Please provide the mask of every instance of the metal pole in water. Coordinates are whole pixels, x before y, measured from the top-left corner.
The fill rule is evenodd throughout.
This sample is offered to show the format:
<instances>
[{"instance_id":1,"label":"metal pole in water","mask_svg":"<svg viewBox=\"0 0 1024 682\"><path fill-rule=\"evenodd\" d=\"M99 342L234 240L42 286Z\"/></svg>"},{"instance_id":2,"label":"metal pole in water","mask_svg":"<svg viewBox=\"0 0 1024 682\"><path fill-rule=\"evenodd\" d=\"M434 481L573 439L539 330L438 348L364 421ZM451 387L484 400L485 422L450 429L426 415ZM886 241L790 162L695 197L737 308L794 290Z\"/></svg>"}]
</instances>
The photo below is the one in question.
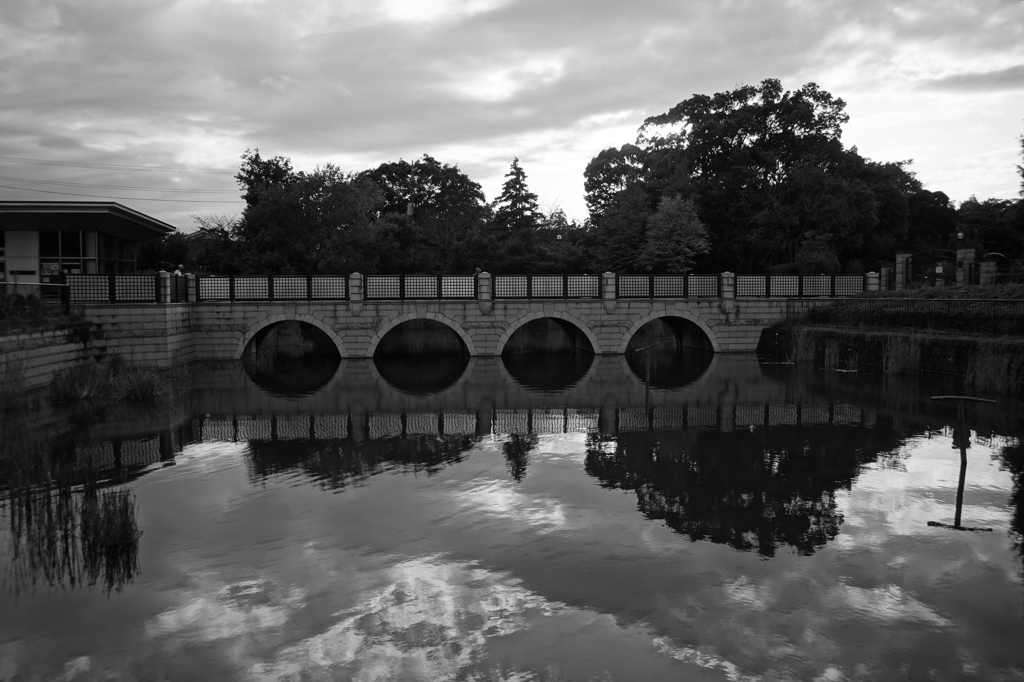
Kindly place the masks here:
<instances>
[{"instance_id":1,"label":"metal pole in water","mask_svg":"<svg viewBox=\"0 0 1024 682\"><path fill-rule=\"evenodd\" d=\"M931 396L931 400L956 400L958 404L958 416L957 431L959 435L960 465L954 522L952 526L944 523L933 521L928 522L929 526L943 527L956 530L992 532L992 528L975 528L962 526L961 522L967 463L967 448L969 441L969 433L966 426L965 409L965 401L995 404L994 400L980 398L969 396Z\"/></svg>"}]
</instances>

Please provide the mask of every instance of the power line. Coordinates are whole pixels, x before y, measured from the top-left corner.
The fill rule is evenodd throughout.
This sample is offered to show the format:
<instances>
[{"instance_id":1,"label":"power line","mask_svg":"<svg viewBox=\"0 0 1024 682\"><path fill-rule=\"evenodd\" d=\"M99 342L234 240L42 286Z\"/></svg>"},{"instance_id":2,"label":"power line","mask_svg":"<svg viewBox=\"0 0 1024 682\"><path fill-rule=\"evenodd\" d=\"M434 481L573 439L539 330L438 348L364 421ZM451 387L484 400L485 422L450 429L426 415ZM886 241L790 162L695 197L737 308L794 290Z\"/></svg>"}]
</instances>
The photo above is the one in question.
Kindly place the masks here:
<instances>
[{"instance_id":1,"label":"power line","mask_svg":"<svg viewBox=\"0 0 1024 682\"><path fill-rule=\"evenodd\" d=\"M236 174L237 170L206 168L180 168L156 166L140 166L69 161L57 161L6 156L0 155L0 161L32 165L51 166L113 170L124 170L140 172L172 172L195 173Z\"/></svg>"},{"instance_id":2,"label":"power line","mask_svg":"<svg viewBox=\"0 0 1024 682\"><path fill-rule=\"evenodd\" d=\"M89 188L132 190L151 191L181 193L228 193L235 194L239 190L217 190L170 188L148 187L95 184L41 180L36 180L23 178L4 176L0 176L0 180L38 184L67 186Z\"/></svg>"},{"instance_id":3,"label":"power line","mask_svg":"<svg viewBox=\"0 0 1024 682\"><path fill-rule=\"evenodd\" d=\"M228 203L237 204L240 200L235 201L223 200L200 200L168 199L127 197L109 196L99 195L71 193L52 190L44 190L16 187L0 184L0 188L51 194L101 199L112 199L124 201L139 201L162 202L187 203L195 204L200 203Z\"/></svg>"}]
</instances>

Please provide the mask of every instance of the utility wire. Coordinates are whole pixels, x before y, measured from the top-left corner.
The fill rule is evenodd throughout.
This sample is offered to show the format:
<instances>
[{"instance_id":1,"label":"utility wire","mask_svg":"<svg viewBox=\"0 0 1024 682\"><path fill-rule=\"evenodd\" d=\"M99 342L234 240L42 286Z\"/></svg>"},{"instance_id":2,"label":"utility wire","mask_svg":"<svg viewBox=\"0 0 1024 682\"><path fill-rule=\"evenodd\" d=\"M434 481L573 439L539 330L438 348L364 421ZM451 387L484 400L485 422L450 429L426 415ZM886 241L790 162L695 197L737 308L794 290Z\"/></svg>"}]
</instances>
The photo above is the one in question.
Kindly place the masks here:
<instances>
[{"instance_id":1,"label":"utility wire","mask_svg":"<svg viewBox=\"0 0 1024 682\"><path fill-rule=\"evenodd\" d=\"M109 189L150 191L159 192L188 193L225 193L236 194L239 190L217 190L147 187L80 183L70 182L65 182L45 180L36 180L23 178L4 176L0 176L0 180L37 184L69 186L75 187Z\"/></svg>"},{"instance_id":2,"label":"utility wire","mask_svg":"<svg viewBox=\"0 0 1024 682\"><path fill-rule=\"evenodd\" d=\"M101 199L112 199L124 201L174 202L175 203L190 203L194 204L201 203L228 203L237 204L241 199L235 201L223 200L213 200L197 199L193 200L179 199L169 199L126 197L71 193L51 190L44 190L16 187L0 184L0 188L51 194Z\"/></svg>"},{"instance_id":3,"label":"utility wire","mask_svg":"<svg viewBox=\"0 0 1024 682\"><path fill-rule=\"evenodd\" d=\"M147 172L172 172L195 173L236 174L237 170L206 168L181 168L154 166L140 166L68 161L57 161L7 156L0 155L0 161L32 165L55 166L112 170L125 170Z\"/></svg>"}]
</instances>

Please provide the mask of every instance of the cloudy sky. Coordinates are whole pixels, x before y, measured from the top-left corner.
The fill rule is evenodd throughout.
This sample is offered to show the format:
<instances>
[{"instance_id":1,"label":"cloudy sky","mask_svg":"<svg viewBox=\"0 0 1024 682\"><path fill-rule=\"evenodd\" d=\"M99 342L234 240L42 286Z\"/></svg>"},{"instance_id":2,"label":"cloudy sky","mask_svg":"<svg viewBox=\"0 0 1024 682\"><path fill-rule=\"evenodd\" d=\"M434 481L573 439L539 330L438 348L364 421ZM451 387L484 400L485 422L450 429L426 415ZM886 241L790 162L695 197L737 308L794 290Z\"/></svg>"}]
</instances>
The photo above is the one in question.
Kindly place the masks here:
<instances>
[{"instance_id":1,"label":"cloudy sky","mask_svg":"<svg viewBox=\"0 0 1024 682\"><path fill-rule=\"evenodd\" d=\"M246 147L289 158L300 171L329 162L354 172L391 160L419 158L424 152L460 167L494 199L513 157L518 156L544 209L561 207L572 217L584 219L583 169L599 150L632 141L644 117L662 112L695 93L711 93L778 77L790 90L811 81L846 101L851 118L842 138L872 160L914 160L913 168L928 189L944 191L954 199L1018 196L1019 135L1024 134L1024 0L631 0L3 0L0 4L0 199L113 199L190 231L195 213L239 214L243 206L232 176Z\"/></svg>"}]
</instances>

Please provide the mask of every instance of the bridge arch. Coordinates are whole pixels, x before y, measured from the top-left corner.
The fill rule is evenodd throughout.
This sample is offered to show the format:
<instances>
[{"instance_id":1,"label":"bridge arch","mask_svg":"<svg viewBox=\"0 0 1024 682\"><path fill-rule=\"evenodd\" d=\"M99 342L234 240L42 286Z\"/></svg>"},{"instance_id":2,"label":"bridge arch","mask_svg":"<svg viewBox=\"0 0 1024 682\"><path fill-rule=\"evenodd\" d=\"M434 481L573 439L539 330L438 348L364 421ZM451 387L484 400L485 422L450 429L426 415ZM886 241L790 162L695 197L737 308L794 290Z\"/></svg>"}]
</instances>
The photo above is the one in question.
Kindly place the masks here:
<instances>
[{"instance_id":1,"label":"bridge arch","mask_svg":"<svg viewBox=\"0 0 1024 682\"><path fill-rule=\"evenodd\" d=\"M586 323L579 318L563 311L538 312L530 313L514 321L500 336L496 346L495 355L501 355L505 346L514 333L521 327L535 320L546 318L551 318L561 320L572 325L585 335L591 345L595 355L601 354L602 350L597 338Z\"/></svg>"},{"instance_id":2,"label":"bridge arch","mask_svg":"<svg viewBox=\"0 0 1024 682\"><path fill-rule=\"evenodd\" d=\"M418 319L429 319L444 324L453 330L462 340L470 356L475 356L479 354L471 338L456 321L440 313L428 312L424 314L410 313L404 313L384 323L370 340L365 356L372 359L379 343L391 329L405 322Z\"/></svg>"},{"instance_id":3,"label":"bridge arch","mask_svg":"<svg viewBox=\"0 0 1024 682\"><path fill-rule=\"evenodd\" d=\"M721 352L721 348L716 334L701 317L684 310L676 309L665 309L654 311L637 319L624 335L618 350L618 354L625 355L629 342L641 327L654 320L669 317L677 317L688 321L699 327L709 340L715 353Z\"/></svg>"},{"instance_id":4,"label":"bridge arch","mask_svg":"<svg viewBox=\"0 0 1024 682\"><path fill-rule=\"evenodd\" d=\"M294 313L288 314L281 313L270 315L256 322L249 329L240 339L236 347L233 358L241 359L245 349L254 336L264 329L279 322L292 321L304 322L317 328L327 335L335 345L342 360L349 357L343 341L328 324L311 315L303 313Z\"/></svg>"}]
</instances>

